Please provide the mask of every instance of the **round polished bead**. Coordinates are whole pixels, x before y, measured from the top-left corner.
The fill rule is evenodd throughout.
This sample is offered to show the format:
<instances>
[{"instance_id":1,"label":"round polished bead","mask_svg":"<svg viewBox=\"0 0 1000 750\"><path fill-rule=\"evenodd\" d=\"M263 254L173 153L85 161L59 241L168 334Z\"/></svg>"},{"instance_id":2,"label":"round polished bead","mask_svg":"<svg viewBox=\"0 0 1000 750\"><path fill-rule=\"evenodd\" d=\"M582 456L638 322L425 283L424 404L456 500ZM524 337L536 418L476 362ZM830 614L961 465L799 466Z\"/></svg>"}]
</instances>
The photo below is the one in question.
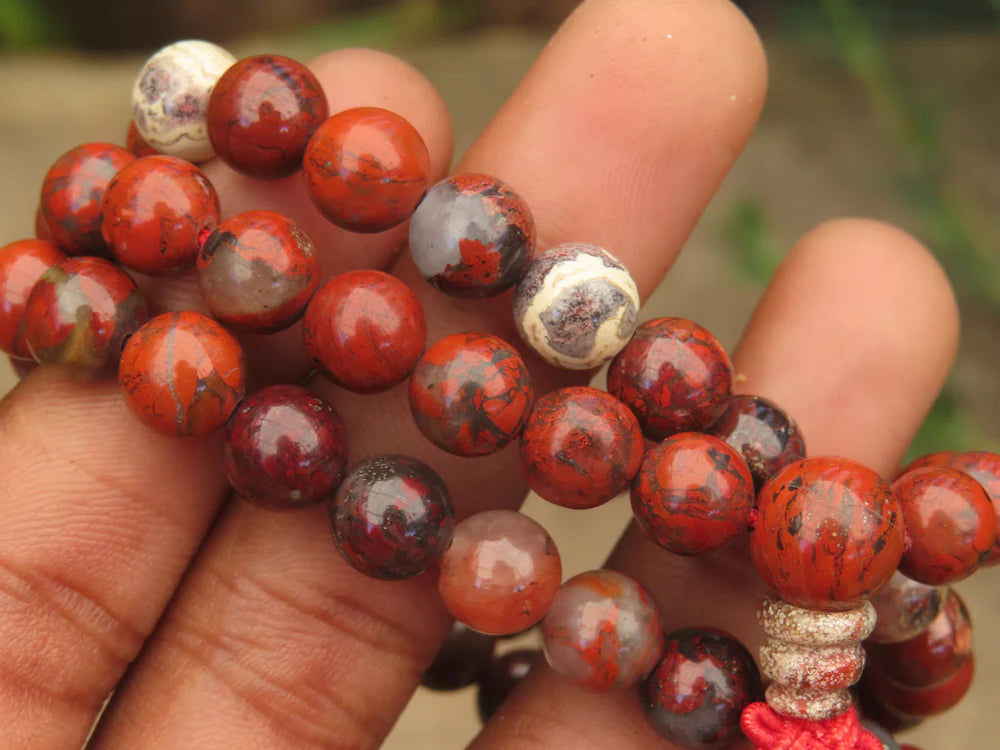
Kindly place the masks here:
<instances>
[{"instance_id":1,"label":"round polished bead","mask_svg":"<svg viewBox=\"0 0 1000 750\"><path fill-rule=\"evenodd\" d=\"M330 506L330 519L336 544L343 557L357 570L373 578L399 580L415 577L437 563L451 544L455 527L452 507L445 484L435 471L425 464L413 458L389 455L371 458L353 468L338 489Z\"/></svg>"},{"instance_id":2,"label":"round polished bead","mask_svg":"<svg viewBox=\"0 0 1000 750\"><path fill-rule=\"evenodd\" d=\"M497 638L473 630L463 623L455 621L432 663L424 673L421 683L425 687L439 691L452 691L466 687L480 680L485 674L491 663Z\"/></svg>"},{"instance_id":3,"label":"round polished bead","mask_svg":"<svg viewBox=\"0 0 1000 750\"><path fill-rule=\"evenodd\" d=\"M309 238L290 219L271 211L249 211L223 221L204 241L197 257L197 270L202 297L212 315L227 325L258 334L272 333L289 327L300 319L319 285L321 269L319 259Z\"/></svg>"},{"instance_id":4,"label":"round polished bead","mask_svg":"<svg viewBox=\"0 0 1000 750\"><path fill-rule=\"evenodd\" d=\"M508 652L492 660L481 679L477 693L477 707L480 719L484 724L489 721L520 682L524 679L541 656L541 652L536 649L520 649Z\"/></svg>"},{"instance_id":5,"label":"round polished bead","mask_svg":"<svg viewBox=\"0 0 1000 750\"><path fill-rule=\"evenodd\" d=\"M907 640L921 633L938 614L946 595L946 589L915 582L897 571L888 582L872 596L871 602L877 612L877 621L873 631L869 638L871 642L886 643L894 643Z\"/></svg>"},{"instance_id":6,"label":"round polished bead","mask_svg":"<svg viewBox=\"0 0 1000 750\"><path fill-rule=\"evenodd\" d=\"M140 158L146 156L155 155L160 153L147 143L139 133L134 121L130 120L126 135L126 150Z\"/></svg>"},{"instance_id":7,"label":"round polished bead","mask_svg":"<svg viewBox=\"0 0 1000 750\"><path fill-rule=\"evenodd\" d=\"M224 425L245 395L246 363L240 343L217 322L199 313L187 311L162 314L148 321L130 338L123 351L119 371L119 380L125 392L126 403L139 419L156 431L171 436L184 437L208 433Z\"/></svg>"},{"instance_id":8,"label":"round polished bead","mask_svg":"<svg viewBox=\"0 0 1000 750\"><path fill-rule=\"evenodd\" d=\"M107 257L109 252L105 239L102 235L102 200L110 182L120 170L135 160L135 156L121 147L107 143L87 143L70 150L55 162L46 175L42 185L40 211L50 240L68 255L98 255Z\"/></svg>"},{"instance_id":9,"label":"round polished bead","mask_svg":"<svg viewBox=\"0 0 1000 750\"><path fill-rule=\"evenodd\" d=\"M867 687L885 707L890 712L903 717L924 718L939 714L955 706L968 691L974 672L974 658L970 657L952 676L932 686L917 688L902 685L891 680L882 670L874 669L866 670L864 678Z\"/></svg>"},{"instance_id":10,"label":"round polished bead","mask_svg":"<svg viewBox=\"0 0 1000 750\"><path fill-rule=\"evenodd\" d=\"M708 628L686 628L666 636L663 657L642 686L642 706L648 721L658 734L677 745L688 748L717 748L740 736L740 718L743 707L763 696L760 676L752 655L736 638L720 630Z\"/></svg>"},{"instance_id":11,"label":"round polished bead","mask_svg":"<svg viewBox=\"0 0 1000 750\"><path fill-rule=\"evenodd\" d=\"M897 477L920 468L924 468L934 466L947 466L949 461L953 459L957 454L955 451L937 451L919 457L915 459L898 472Z\"/></svg>"},{"instance_id":12,"label":"round polished bead","mask_svg":"<svg viewBox=\"0 0 1000 750\"><path fill-rule=\"evenodd\" d=\"M414 213L409 228L409 248L417 267L426 280L440 290L457 297L487 297L501 293L519 281L526 263L533 258L536 238L534 221L527 203L505 183L493 177L480 174L464 174L446 178L429 190Z\"/></svg>"},{"instance_id":13,"label":"round polished bead","mask_svg":"<svg viewBox=\"0 0 1000 750\"><path fill-rule=\"evenodd\" d=\"M544 653L550 666L565 677L591 690L600 691L634 685L650 673L661 657L663 644L663 631L655 604L649 592L632 578L612 570L596 570L578 574L564 583L542 625Z\"/></svg>"},{"instance_id":14,"label":"round polished bead","mask_svg":"<svg viewBox=\"0 0 1000 750\"><path fill-rule=\"evenodd\" d=\"M959 453L951 457L945 465L963 472L971 476L981 484L990 498L997 518L997 526L1000 531L1000 454L984 451L969 452ZM1000 564L1000 532L998 537L984 564L989 565Z\"/></svg>"},{"instance_id":15,"label":"round polished bead","mask_svg":"<svg viewBox=\"0 0 1000 750\"><path fill-rule=\"evenodd\" d=\"M36 283L25 305L22 326L25 344L34 359L40 363L61 364L81 373L99 375L113 370L118 363L125 341L149 318L145 297L128 274L107 260L85 256L66 259L48 269Z\"/></svg>"},{"instance_id":16,"label":"round polished bead","mask_svg":"<svg viewBox=\"0 0 1000 750\"><path fill-rule=\"evenodd\" d=\"M497 337L482 333L459 333L442 338L427 350L414 369L409 385L411 411L421 432L438 447L460 456L479 456L497 452L518 436L530 413L534 398L531 379L524 362L514 349Z\"/></svg>"},{"instance_id":17,"label":"round polished bead","mask_svg":"<svg viewBox=\"0 0 1000 750\"><path fill-rule=\"evenodd\" d=\"M48 229L41 208L40 204L36 209L34 223L34 237L37 239L44 240L50 242L52 241L51 234Z\"/></svg>"},{"instance_id":18,"label":"round polished bead","mask_svg":"<svg viewBox=\"0 0 1000 750\"><path fill-rule=\"evenodd\" d=\"M67 258L53 243L39 239L26 239L13 242L0 248L0 350L15 357L26 358L31 356L25 343L21 324L27 300L35 284L48 269Z\"/></svg>"},{"instance_id":19,"label":"round polished bead","mask_svg":"<svg viewBox=\"0 0 1000 750\"><path fill-rule=\"evenodd\" d=\"M478 631L494 635L518 633L537 623L549 610L561 582L561 560L554 542L542 526L528 517L514 511L483 511L457 524L451 548L445 553L440 566L439 591L444 605L455 618Z\"/></svg>"},{"instance_id":20,"label":"round polished bead","mask_svg":"<svg viewBox=\"0 0 1000 750\"><path fill-rule=\"evenodd\" d=\"M376 393L397 385L408 377L424 350L427 333L425 317L419 300L407 285L389 274L374 270L355 270L335 276L320 289L308 306L304 321L305 349L325 377L340 386L357 393Z\"/></svg>"},{"instance_id":21,"label":"round polished bead","mask_svg":"<svg viewBox=\"0 0 1000 750\"><path fill-rule=\"evenodd\" d=\"M867 643L867 649L870 668L881 671L891 681L908 687L921 688L934 686L952 677L972 656L972 625L968 612L960 596L952 590L948 590L940 611L925 630L908 640L896 643Z\"/></svg>"},{"instance_id":22,"label":"round polished bead","mask_svg":"<svg viewBox=\"0 0 1000 750\"><path fill-rule=\"evenodd\" d=\"M638 470L644 452L644 443L636 418L625 406L605 392L589 387L570 387L554 391L540 398L535 405L521 434L520 445L521 467L530 487L543 498L560 506L580 509L596 507L610 500L627 487Z\"/></svg>"},{"instance_id":23,"label":"round polished bead","mask_svg":"<svg viewBox=\"0 0 1000 750\"><path fill-rule=\"evenodd\" d=\"M429 176L430 160L426 145L414 127L397 114L376 107L362 107L338 112L321 124L307 145L303 166L312 200L320 211L334 224L355 232L381 232L401 223L410 217L426 190Z\"/></svg>"},{"instance_id":24,"label":"round polished bead","mask_svg":"<svg viewBox=\"0 0 1000 750\"><path fill-rule=\"evenodd\" d=\"M521 338L543 358L555 366L571 369L593 369L610 360L626 345L635 328L640 301L636 285L625 266L608 252L597 246L584 243L567 243L548 250L529 263L514 295L514 320Z\"/></svg>"},{"instance_id":25,"label":"round polished bead","mask_svg":"<svg viewBox=\"0 0 1000 750\"><path fill-rule=\"evenodd\" d=\"M658 440L678 432L704 430L723 414L732 394L733 380L731 363L727 354L715 337L703 327L689 320L678 318L658 318L641 324L628 344L614 360L608 371L608 391L634 411L647 437Z\"/></svg>"},{"instance_id":26,"label":"round polished bead","mask_svg":"<svg viewBox=\"0 0 1000 750\"><path fill-rule=\"evenodd\" d=\"M253 177L274 178L287 176L299 170L308 141L319 126L327 117L327 101L321 85L313 73L299 62L279 55L259 55L239 60L225 72L211 91L207 112L208 133L213 149L220 158L236 170Z\"/></svg>"},{"instance_id":27,"label":"round polished bead","mask_svg":"<svg viewBox=\"0 0 1000 750\"><path fill-rule=\"evenodd\" d=\"M327 497L345 477L348 460L347 436L344 424L337 412L321 398L304 388L292 385L275 385L255 392L240 404L227 424L224 463L227 479L236 493L251 503L275 509L295 508L317 502Z\"/></svg>"},{"instance_id":28,"label":"round polished bead","mask_svg":"<svg viewBox=\"0 0 1000 750\"><path fill-rule=\"evenodd\" d=\"M674 435L646 453L631 490L631 506L639 526L654 543L676 554L698 554L718 548L746 529L748 515L754 499L753 480L748 467L740 454L721 439L707 434L690 432Z\"/></svg>"},{"instance_id":29,"label":"round polished bead","mask_svg":"<svg viewBox=\"0 0 1000 750\"><path fill-rule=\"evenodd\" d=\"M932 466L906 472L891 487L902 509L907 539L907 545L899 569L901 573L921 583L932 585L942 585L955 582L971 575L991 551L997 538L996 517L990 500L982 486L972 477L955 469Z\"/></svg>"},{"instance_id":30,"label":"round polished bead","mask_svg":"<svg viewBox=\"0 0 1000 750\"><path fill-rule=\"evenodd\" d=\"M720 437L741 454L747 463L753 477L755 490L759 490L767 480L788 463L804 458L806 453L803 437L795 422L776 404L762 397L742 394L738 394L731 397L723 413L706 431Z\"/></svg>"},{"instance_id":31,"label":"round polished bead","mask_svg":"<svg viewBox=\"0 0 1000 750\"><path fill-rule=\"evenodd\" d=\"M171 44L161 49L148 59L140 71L133 85L133 119L142 138L159 152L194 162L205 161L213 156L212 146L208 138L206 115L210 93L222 75L237 59L219 46L201 40L186 40Z\"/></svg>"},{"instance_id":32,"label":"round polished bead","mask_svg":"<svg viewBox=\"0 0 1000 750\"><path fill-rule=\"evenodd\" d=\"M123 265L146 274L159 275L189 268L195 263L201 243L218 224L220 217L219 199L212 185L197 167L177 157L157 155L142 158L133 162L116 175L109 185L102 204L103 218L101 228L104 238L114 255Z\"/></svg>"},{"instance_id":33,"label":"round polished bead","mask_svg":"<svg viewBox=\"0 0 1000 750\"><path fill-rule=\"evenodd\" d=\"M821 457L803 459L786 466L764 485L757 497L757 513L751 537L751 555L759 575L788 602L803 608L827 611L844 610L858 606L891 577L901 558L904 546L902 512L888 485L873 471L849 459Z\"/></svg>"}]
</instances>

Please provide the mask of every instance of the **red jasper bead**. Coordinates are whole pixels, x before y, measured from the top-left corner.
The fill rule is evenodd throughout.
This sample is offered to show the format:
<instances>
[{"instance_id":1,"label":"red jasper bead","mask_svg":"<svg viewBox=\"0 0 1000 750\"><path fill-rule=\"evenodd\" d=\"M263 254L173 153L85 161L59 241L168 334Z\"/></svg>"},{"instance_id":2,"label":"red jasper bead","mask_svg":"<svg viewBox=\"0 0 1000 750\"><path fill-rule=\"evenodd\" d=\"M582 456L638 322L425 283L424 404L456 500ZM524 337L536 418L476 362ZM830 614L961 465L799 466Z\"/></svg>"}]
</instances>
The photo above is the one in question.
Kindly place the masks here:
<instances>
[{"instance_id":1,"label":"red jasper bead","mask_svg":"<svg viewBox=\"0 0 1000 750\"><path fill-rule=\"evenodd\" d=\"M481 632L494 635L519 633L537 623L549 610L561 583L561 560L553 540L537 522L515 511L500 510L483 512L469 517L456 526L452 543L440 563L439 592L446 608L456 619Z\"/></svg>"},{"instance_id":2,"label":"red jasper bead","mask_svg":"<svg viewBox=\"0 0 1000 750\"><path fill-rule=\"evenodd\" d=\"M930 687L941 683L955 675L972 656L972 629L970 617L962 599L954 590L948 590L941 610L924 631L910 639L896 643L874 643L869 641L866 646L870 668L883 672L885 677L893 682L907 687L920 688Z\"/></svg>"},{"instance_id":3,"label":"red jasper bead","mask_svg":"<svg viewBox=\"0 0 1000 750\"><path fill-rule=\"evenodd\" d=\"M213 319L196 312L185 311L160 315L150 320L133 335L124 348L119 369L119 380L125 392L127 406L149 427L166 435L184 437L208 433L224 425L245 394L246 367L243 351L235 337Z\"/></svg>"},{"instance_id":4,"label":"red jasper bead","mask_svg":"<svg viewBox=\"0 0 1000 750\"><path fill-rule=\"evenodd\" d=\"M761 698L763 693L759 671L750 652L734 637L723 631L712 628L685 628L666 636L663 657L642 686L642 707L649 723L661 736L680 746L688 748L717 748L740 736L740 716L746 705Z\"/></svg>"},{"instance_id":5,"label":"red jasper bead","mask_svg":"<svg viewBox=\"0 0 1000 750\"><path fill-rule=\"evenodd\" d=\"M69 255L108 255L106 239L102 237L102 200L110 182L120 170L135 160L135 156L121 147L107 143L87 143L72 149L59 158L48 171L43 183L41 195L41 212L51 241Z\"/></svg>"},{"instance_id":6,"label":"red jasper bead","mask_svg":"<svg viewBox=\"0 0 1000 750\"><path fill-rule=\"evenodd\" d=\"M732 395L724 412L706 431L720 437L741 454L747 463L753 477L755 490L759 491L763 484L781 468L791 462L805 457L806 453L804 439L795 422L776 404L762 397L743 394Z\"/></svg>"},{"instance_id":7,"label":"red jasper bead","mask_svg":"<svg viewBox=\"0 0 1000 750\"><path fill-rule=\"evenodd\" d=\"M600 691L631 686L647 676L659 661L663 646L663 630L656 606L649 592L632 578L612 570L597 570L581 573L565 582L542 625L543 647L548 664L563 676L591 690Z\"/></svg>"},{"instance_id":8,"label":"red jasper bead","mask_svg":"<svg viewBox=\"0 0 1000 750\"><path fill-rule=\"evenodd\" d=\"M130 121L126 136L126 150L140 158L146 156L157 155L159 152L144 140L138 130L134 121Z\"/></svg>"},{"instance_id":9,"label":"red jasper bead","mask_svg":"<svg viewBox=\"0 0 1000 750\"><path fill-rule=\"evenodd\" d=\"M26 303L22 323L25 344L37 362L63 364L78 372L97 375L113 369L118 362L124 343L149 317L145 297L128 274L107 260L94 257L78 257L67 259L49 268L36 283Z\"/></svg>"},{"instance_id":10,"label":"red jasper bead","mask_svg":"<svg viewBox=\"0 0 1000 750\"><path fill-rule=\"evenodd\" d=\"M327 119L316 131L306 149L303 166L312 200L325 216L340 227L357 232L381 232L401 223L411 215L427 188L430 164L428 151L418 132L402 117L386 110L373 107L361 107L340 112Z\"/></svg>"},{"instance_id":11,"label":"red jasper bead","mask_svg":"<svg viewBox=\"0 0 1000 750\"><path fill-rule=\"evenodd\" d=\"M901 509L888 484L873 471L851 460L841 458L819 457L803 459L786 466L764 485L757 497L756 519L752 521L751 556L759 575L789 603L804 608L825 611L838 611L857 607L893 575L905 549Z\"/></svg>"},{"instance_id":12,"label":"red jasper bead","mask_svg":"<svg viewBox=\"0 0 1000 750\"><path fill-rule=\"evenodd\" d=\"M48 269L67 258L52 242L36 239L25 239L0 247L0 350L16 357L26 358L30 356L20 327L27 300L35 284Z\"/></svg>"},{"instance_id":13,"label":"red jasper bead","mask_svg":"<svg viewBox=\"0 0 1000 750\"><path fill-rule=\"evenodd\" d=\"M1000 454L984 451L959 453L951 457L945 465L963 472L971 476L981 484L990 498L997 518L998 533L1000 530ZM983 565L993 565L1000 564L1000 532L998 538Z\"/></svg>"},{"instance_id":14,"label":"red jasper bead","mask_svg":"<svg viewBox=\"0 0 1000 750\"><path fill-rule=\"evenodd\" d=\"M427 333L425 317L419 300L407 285L387 273L373 270L355 270L335 276L322 287L308 306L304 321L305 350L327 378L340 386L357 393L376 393L397 385L408 377L424 350Z\"/></svg>"},{"instance_id":15,"label":"red jasper bead","mask_svg":"<svg viewBox=\"0 0 1000 750\"><path fill-rule=\"evenodd\" d=\"M271 211L249 211L223 221L205 240L198 253L197 270L202 297L212 315L227 325L258 334L272 333L289 327L302 317L307 305L319 286L321 267L311 241L290 219Z\"/></svg>"},{"instance_id":16,"label":"red jasper bead","mask_svg":"<svg viewBox=\"0 0 1000 750\"><path fill-rule=\"evenodd\" d=\"M595 507L610 500L627 487L638 470L644 452L644 441L636 418L622 403L606 393L590 387L570 387L551 392L538 400L525 425L520 440L521 467L530 487L544 499L564 507L581 509Z\"/></svg>"},{"instance_id":17,"label":"red jasper bead","mask_svg":"<svg viewBox=\"0 0 1000 750\"><path fill-rule=\"evenodd\" d=\"M902 509L906 535L906 549L898 570L915 581L931 585L942 585L958 581L972 574L991 551L997 538L996 517L990 500L982 486L970 476L955 469L932 466L906 472L891 487Z\"/></svg>"},{"instance_id":18,"label":"red jasper bead","mask_svg":"<svg viewBox=\"0 0 1000 750\"><path fill-rule=\"evenodd\" d=\"M390 580L402 580L418 575L437 563L451 544L455 526L452 507L446 486L438 474L425 464L413 458L392 455L374 457L356 466L341 484L329 508L329 515L336 544L343 557L358 571L374 578Z\"/></svg>"},{"instance_id":19,"label":"red jasper bead","mask_svg":"<svg viewBox=\"0 0 1000 750\"><path fill-rule=\"evenodd\" d=\"M348 462L348 445L344 423L333 407L307 389L291 385L276 385L257 391L240 404L227 424L224 463L227 479L236 493L251 503L274 509L296 508L323 500L333 492L345 476Z\"/></svg>"},{"instance_id":20,"label":"red jasper bead","mask_svg":"<svg viewBox=\"0 0 1000 750\"><path fill-rule=\"evenodd\" d=\"M647 437L658 440L678 432L704 430L723 413L732 394L732 365L726 352L710 332L689 320L677 318L661 318L648 321L637 327L631 340L611 363L607 377L608 391L634 411Z\"/></svg>"},{"instance_id":21,"label":"red jasper bead","mask_svg":"<svg viewBox=\"0 0 1000 750\"><path fill-rule=\"evenodd\" d=\"M868 638L869 642L894 643L907 640L923 632L940 611L947 594L947 589L919 583L908 578L897 571L888 582L873 595L870 600L877 617L875 626Z\"/></svg>"},{"instance_id":22,"label":"red jasper bead","mask_svg":"<svg viewBox=\"0 0 1000 750\"><path fill-rule=\"evenodd\" d=\"M868 689L877 696L877 700L891 713L910 718L924 718L941 713L955 706L967 692L972 680L974 669L974 658L970 657L953 676L931 687L915 688L901 685L892 681L880 670L866 670L864 679Z\"/></svg>"},{"instance_id":23,"label":"red jasper bead","mask_svg":"<svg viewBox=\"0 0 1000 750\"><path fill-rule=\"evenodd\" d=\"M233 168L252 177L275 178L287 176L299 170L307 143L320 124L327 118L327 101L321 85L313 73L299 62L279 55L259 55L240 60L227 69L213 88L208 101L207 114L208 135L215 153Z\"/></svg>"},{"instance_id":24,"label":"red jasper bead","mask_svg":"<svg viewBox=\"0 0 1000 750\"><path fill-rule=\"evenodd\" d=\"M676 554L699 554L722 546L747 527L747 519L754 497L752 476L742 456L721 439L707 434L690 432L674 435L646 453L632 487L631 496L632 509L639 526L654 543Z\"/></svg>"},{"instance_id":25,"label":"red jasper bead","mask_svg":"<svg viewBox=\"0 0 1000 750\"><path fill-rule=\"evenodd\" d=\"M505 183L491 176L480 174L463 174L447 178L429 189L414 213L409 228L409 249L416 265L426 280L441 291L460 297L484 297L497 295L518 282L526 265L534 256L536 234L533 217L526 202Z\"/></svg>"},{"instance_id":26,"label":"red jasper bead","mask_svg":"<svg viewBox=\"0 0 1000 750\"><path fill-rule=\"evenodd\" d=\"M920 468L924 468L934 466L947 466L948 462L958 454L954 451L937 451L919 457L915 459L898 472L897 477Z\"/></svg>"},{"instance_id":27,"label":"red jasper bead","mask_svg":"<svg viewBox=\"0 0 1000 750\"><path fill-rule=\"evenodd\" d=\"M35 215L34 228L35 238L51 242L52 240L51 236L42 213L41 206L36 209Z\"/></svg>"},{"instance_id":28,"label":"red jasper bead","mask_svg":"<svg viewBox=\"0 0 1000 750\"><path fill-rule=\"evenodd\" d=\"M129 268L152 275L160 275L188 268L194 264L201 243L218 224L220 217L219 200L214 188L202 172L194 165L177 157L158 155L138 159L119 172L110 183L104 197L102 230L104 238L116 258Z\"/></svg>"},{"instance_id":29,"label":"red jasper bead","mask_svg":"<svg viewBox=\"0 0 1000 750\"><path fill-rule=\"evenodd\" d=\"M430 347L416 365L409 383L410 406L415 420L422 433L438 447L460 456L481 456L496 452L516 438L529 416L535 398L529 373L520 355L502 339L483 333L460 333L445 337Z\"/></svg>"}]
</instances>

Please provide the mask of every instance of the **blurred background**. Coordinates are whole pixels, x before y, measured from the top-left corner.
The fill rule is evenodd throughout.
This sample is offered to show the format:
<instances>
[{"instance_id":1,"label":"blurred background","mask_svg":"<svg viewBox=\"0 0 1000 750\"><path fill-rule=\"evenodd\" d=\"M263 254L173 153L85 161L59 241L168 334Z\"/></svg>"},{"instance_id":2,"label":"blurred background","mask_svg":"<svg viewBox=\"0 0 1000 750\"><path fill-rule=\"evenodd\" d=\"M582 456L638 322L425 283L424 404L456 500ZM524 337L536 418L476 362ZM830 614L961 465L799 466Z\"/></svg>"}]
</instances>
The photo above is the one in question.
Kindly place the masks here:
<instances>
[{"instance_id":1,"label":"blurred background","mask_svg":"<svg viewBox=\"0 0 1000 750\"><path fill-rule=\"evenodd\" d=\"M648 305L646 317L667 314L695 318L731 348L770 274L797 237L822 220L839 215L867 215L894 222L926 242L946 268L958 292L963 318L961 351L953 374L912 447L911 456L934 450L1000 449L1000 178L1000 0L744 0L738 3L758 27L768 52L771 86L759 129L689 241L686 252ZM0 210L1 244L31 235L41 179L52 161L69 148L91 139L124 143L132 79L145 57L161 45L182 38L204 38L226 46L237 56L271 51L305 60L330 48L361 45L390 50L414 64L438 87L452 111L459 155L510 93L552 31L577 3L573 0L197 0L134 2L130 0L0 0ZM902 735L925 750L996 747L1000 721L995 708L1000 689L1000 647L990 635L1000 626L1000 603L994 569L960 585L976 623L978 675L969 696L954 710ZM459 748L478 731L472 688L444 696L421 690L385 746L392 749ZM552 529L563 551L567 576L599 565L627 520L628 507L621 499L584 514L567 512L530 499L527 510ZM0 394L17 381L5 363L0 365Z\"/></svg>"}]
</instances>

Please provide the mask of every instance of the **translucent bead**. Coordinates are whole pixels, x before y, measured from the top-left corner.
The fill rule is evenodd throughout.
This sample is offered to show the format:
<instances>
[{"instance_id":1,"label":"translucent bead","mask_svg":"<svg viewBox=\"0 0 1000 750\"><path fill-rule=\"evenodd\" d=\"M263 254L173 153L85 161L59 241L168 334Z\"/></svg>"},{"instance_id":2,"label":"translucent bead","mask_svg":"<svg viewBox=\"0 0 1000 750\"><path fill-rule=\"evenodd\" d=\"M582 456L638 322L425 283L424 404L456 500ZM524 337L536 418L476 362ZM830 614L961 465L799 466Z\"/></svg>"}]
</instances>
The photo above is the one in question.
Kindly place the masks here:
<instances>
[{"instance_id":1,"label":"translucent bead","mask_svg":"<svg viewBox=\"0 0 1000 750\"><path fill-rule=\"evenodd\" d=\"M893 643L907 640L921 633L937 615L944 599L946 589L919 583L908 578L897 571L885 586L878 590L871 599L877 615L877 622L868 640L879 643Z\"/></svg>"}]
</instances>

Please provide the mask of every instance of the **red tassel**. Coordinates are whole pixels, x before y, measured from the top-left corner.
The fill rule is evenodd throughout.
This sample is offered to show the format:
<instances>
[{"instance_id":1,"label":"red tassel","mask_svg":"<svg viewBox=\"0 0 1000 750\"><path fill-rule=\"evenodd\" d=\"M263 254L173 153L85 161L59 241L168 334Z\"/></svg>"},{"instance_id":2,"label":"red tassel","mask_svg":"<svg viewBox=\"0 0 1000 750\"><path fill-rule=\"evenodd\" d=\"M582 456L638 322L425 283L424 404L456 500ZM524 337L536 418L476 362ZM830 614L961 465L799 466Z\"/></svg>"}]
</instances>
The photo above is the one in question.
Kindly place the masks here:
<instances>
[{"instance_id":1,"label":"red tassel","mask_svg":"<svg viewBox=\"0 0 1000 750\"><path fill-rule=\"evenodd\" d=\"M831 719L816 721L780 716L764 702L748 704L741 715L741 727L747 738L753 742L756 750L885 750L880 740L862 727L854 708Z\"/></svg>"}]
</instances>

